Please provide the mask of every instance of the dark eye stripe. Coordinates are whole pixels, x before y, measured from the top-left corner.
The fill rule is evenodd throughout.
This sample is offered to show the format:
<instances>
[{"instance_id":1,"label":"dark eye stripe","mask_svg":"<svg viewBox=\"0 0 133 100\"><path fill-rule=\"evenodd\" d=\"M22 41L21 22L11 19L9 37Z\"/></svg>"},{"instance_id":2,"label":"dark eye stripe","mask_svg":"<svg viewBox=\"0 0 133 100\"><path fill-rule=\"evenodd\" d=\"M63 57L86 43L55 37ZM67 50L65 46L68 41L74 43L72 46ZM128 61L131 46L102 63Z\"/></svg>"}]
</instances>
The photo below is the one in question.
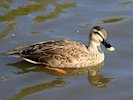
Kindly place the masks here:
<instances>
[{"instance_id":1,"label":"dark eye stripe","mask_svg":"<svg viewBox=\"0 0 133 100\"><path fill-rule=\"evenodd\" d=\"M98 32L94 32L94 33L99 35L102 39L104 39L102 35Z\"/></svg>"}]
</instances>

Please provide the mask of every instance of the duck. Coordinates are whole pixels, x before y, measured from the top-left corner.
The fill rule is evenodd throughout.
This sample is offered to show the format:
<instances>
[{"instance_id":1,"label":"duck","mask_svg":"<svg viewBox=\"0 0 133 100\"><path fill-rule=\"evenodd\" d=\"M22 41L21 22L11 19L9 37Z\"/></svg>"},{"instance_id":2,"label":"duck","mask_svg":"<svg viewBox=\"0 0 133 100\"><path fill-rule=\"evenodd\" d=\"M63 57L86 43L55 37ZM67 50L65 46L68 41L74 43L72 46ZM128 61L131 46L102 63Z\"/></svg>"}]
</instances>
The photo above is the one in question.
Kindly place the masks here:
<instances>
[{"instance_id":1,"label":"duck","mask_svg":"<svg viewBox=\"0 0 133 100\"><path fill-rule=\"evenodd\" d=\"M41 42L38 42L31 45L25 46L20 47L13 50L9 52L7 52L7 54L15 57L21 58L24 60L34 64L39 64L47 66L53 68L83 68L91 66L94 66L103 62L104 62L104 53L101 48L100 45L103 44L107 50L112 51L116 50L115 49L115 48L111 46L111 44L106 41L107 39L107 31L101 26L94 26L90 31L88 44L87 46L85 45L81 42L77 40L66 40L68 39L62 40L49 40Z\"/></svg>"}]
</instances>

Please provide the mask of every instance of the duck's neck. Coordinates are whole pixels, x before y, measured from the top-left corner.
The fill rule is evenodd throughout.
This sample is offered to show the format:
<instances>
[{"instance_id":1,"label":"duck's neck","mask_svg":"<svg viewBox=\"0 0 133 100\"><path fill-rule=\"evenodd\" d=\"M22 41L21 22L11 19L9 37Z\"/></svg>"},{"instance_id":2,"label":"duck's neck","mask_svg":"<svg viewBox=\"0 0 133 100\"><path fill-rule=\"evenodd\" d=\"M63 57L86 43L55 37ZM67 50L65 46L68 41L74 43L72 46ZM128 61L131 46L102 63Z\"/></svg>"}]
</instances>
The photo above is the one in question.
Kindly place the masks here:
<instances>
[{"instance_id":1,"label":"duck's neck","mask_svg":"<svg viewBox=\"0 0 133 100\"><path fill-rule=\"evenodd\" d=\"M100 47L100 43L93 41L89 41L88 48L89 51L91 51L103 53Z\"/></svg>"}]
</instances>

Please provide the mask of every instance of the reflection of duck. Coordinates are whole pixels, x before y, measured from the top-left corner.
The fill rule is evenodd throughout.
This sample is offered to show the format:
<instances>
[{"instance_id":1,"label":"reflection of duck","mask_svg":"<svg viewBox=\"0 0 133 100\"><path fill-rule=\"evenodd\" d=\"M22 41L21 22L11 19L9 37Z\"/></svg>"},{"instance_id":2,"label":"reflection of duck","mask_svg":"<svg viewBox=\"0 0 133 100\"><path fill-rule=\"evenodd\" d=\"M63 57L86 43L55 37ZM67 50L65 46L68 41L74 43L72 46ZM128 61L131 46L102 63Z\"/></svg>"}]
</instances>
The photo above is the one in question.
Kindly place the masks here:
<instances>
[{"instance_id":1,"label":"reflection of duck","mask_svg":"<svg viewBox=\"0 0 133 100\"><path fill-rule=\"evenodd\" d=\"M34 72L42 72L42 71L47 73L51 75L58 76L80 76L84 74L88 73L88 80L90 84L97 87L101 87L101 88L106 86L106 84L110 82L112 79L113 78L104 77L101 73L100 75L99 70L103 67L104 63L104 62L101 63L95 66L94 66L87 68L74 69L73 67L73 69L71 68L67 69L65 68L62 70L66 71L66 74L60 73L56 71L47 69L45 67L41 66L40 67L38 66L34 66L33 68L33 65L29 63L27 63L24 61L20 61L20 62L9 64L7 65L12 66L14 66L20 69L21 71L16 72L15 74L18 74L16 75L27 73L31 71Z\"/></svg>"},{"instance_id":2,"label":"reflection of duck","mask_svg":"<svg viewBox=\"0 0 133 100\"><path fill-rule=\"evenodd\" d=\"M93 27L90 33L90 37L89 46L87 47L83 44L81 42L69 40L65 40L49 41L40 42L29 46L21 47L15 50L8 53L9 54L18 57L22 58L27 61L36 64L43 64L50 67L67 68L80 68L97 65L98 64L104 61L104 54L100 48L100 43L102 43L108 50L113 51L114 49L112 46L105 41L107 38L107 33L104 28L99 26L94 26L96 27Z\"/></svg>"},{"instance_id":3,"label":"reflection of duck","mask_svg":"<svg viewBox=\"0 0 133 100\"><path fill-rule=\"evenodd\" d=\"M106 86L106 84L110 82L113 78L109 77L107 77L103 76L100 72L99 74L99 70L104 66L104 63L105 62L101 63L96 66L91 67L88 71L88 80L90 84L99 88L107 87Z\"/></svg>"},{"instance_id":4,"label":"reflection of duck","mask_svg":"<svg viewBox=\"0 0 133 100\"><path fill-rule=\"evenodd\" d=\"M97 71L95 75L88 75L88 80L91 85L101 88L106 87L106 84L110 82L113 78L109 77L104 77L103 75L98 72Z\"/></svg>"},{"instance_id":5,"label":"reflection of duck","mask_svg":"<svg viewBox=\"0 0 133 100\"><path fill-rule=\"evenodd\" d=\"M109 83L112 79L113 78L104 77L101 73L100 75L99 70L103 67L104 63L101 63L95 66L94 66L87 68L81 68L77 69L71 68L68 69L64 68L64 69L66 72L66 74L63 74L53 70L46 69L45 67L41 66L35 66L32 64L28 63L24 61L19 61L21 62L11 63L6 65L10 66L14 66L19 69L19 71L13 74L19 75L20 74L24 74L32 71L33 72L45 72L51 75L58 76L79 76L87 73L88 71L88 80L91 85L102 88L103 87L105 87L107 83ZM58 88L63 87L69 84L71 82L69 81L64 78L55 78L57 79L53 80L50 81L37 84L36 84L32 86L22 88L21 90L12 97L9 99L18 100L19 100L36 93L47 90L48 89L54 88Z\"/></svg>"}]
</instances>

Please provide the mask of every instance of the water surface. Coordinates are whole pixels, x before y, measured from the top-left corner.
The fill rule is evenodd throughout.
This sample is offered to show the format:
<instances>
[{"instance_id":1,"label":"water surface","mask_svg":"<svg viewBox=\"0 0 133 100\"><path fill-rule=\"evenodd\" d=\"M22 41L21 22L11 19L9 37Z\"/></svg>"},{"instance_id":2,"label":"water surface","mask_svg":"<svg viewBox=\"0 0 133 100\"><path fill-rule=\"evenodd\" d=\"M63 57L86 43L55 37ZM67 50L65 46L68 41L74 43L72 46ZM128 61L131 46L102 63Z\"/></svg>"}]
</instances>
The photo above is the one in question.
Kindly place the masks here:
<instances>
[{"instance_id":1,"label":"water surface","mask_svg":"<svg viewBox=\"0 0 133 100\"><path fill-rule=\"evenodd\" d=\"M132 34L133 27L133 0L68 0L1 0L0 3L0 99L5 100L55 100L55 98L58 100L100 100L133 100L133 72L132 74L133 66L133 61L132 63L133 55L132 49L133 45L133 39L132 41L133 33ZM88 38L89 30L95 25L100 25L106 28L108 32L108 41L116 48L116 52L108 52L102 45L102 48L106 54L106 58L104 64L101 69L98 67L99 72L95 75L91 76L86 69L80 70L66 70L70 74L64 75L63 73L59 73L46 69L42 66L34 65L21 60L22 59L14 58L9 56L5 56L4 53L13 49L19 46L32 44L32 43L41 41L55 39L53 40L64 39L70 39L82 41L86 46L88 43Z\"/></svg>"}]
</instances>

